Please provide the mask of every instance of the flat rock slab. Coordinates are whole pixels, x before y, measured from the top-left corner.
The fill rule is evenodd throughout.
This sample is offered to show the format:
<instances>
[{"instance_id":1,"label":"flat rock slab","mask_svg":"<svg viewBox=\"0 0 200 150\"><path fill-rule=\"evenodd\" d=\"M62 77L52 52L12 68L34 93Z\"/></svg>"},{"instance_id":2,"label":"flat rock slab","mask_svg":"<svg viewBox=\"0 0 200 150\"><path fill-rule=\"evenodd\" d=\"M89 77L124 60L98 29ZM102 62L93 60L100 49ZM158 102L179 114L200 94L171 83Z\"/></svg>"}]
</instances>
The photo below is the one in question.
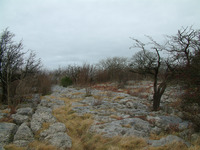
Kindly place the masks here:
<instances>
[{"instance_id":1,"label":"flat rock slab","mask_svg":"<svg viewBox=\"0 0 200 150\"><path fill-rule=\"evenodd\" d=\"M15 134L17 128L16 124L12 123L0 123L0 145L4 145L9 143L12 142L14 134Z\"/></svg>"},{"instance_id":2,"label":"flat rock slab","mask_svg":"<svg viewBox=\"0 0 200 150\"><path fill-rule=\"evenodd\" d=\"M183 139L177 136L173 135L169 135L166 137L162 138L159 140L149 140L148 142L151 146L156 147L163 146L174 143L175 142L180 142L186 144L189 148L190 144L189 143L184 141Z\"/></svg>"},{"instance_id":3,"label":"flat rock slab","mask_svg":"<svg viewBox=\"0 0 200 150\"><path fill-rule=\"evenodd\" d=\"M98 132L96 133L102 134L107 137L120 136L133 136L142 137L146 137L149 135L150 131L151 130L150 125L148 122L138 118L126 118L126 119L114 121L107 123L97 125L93 125L90 130L93 132Z\"/></svg>"}]
</instances>

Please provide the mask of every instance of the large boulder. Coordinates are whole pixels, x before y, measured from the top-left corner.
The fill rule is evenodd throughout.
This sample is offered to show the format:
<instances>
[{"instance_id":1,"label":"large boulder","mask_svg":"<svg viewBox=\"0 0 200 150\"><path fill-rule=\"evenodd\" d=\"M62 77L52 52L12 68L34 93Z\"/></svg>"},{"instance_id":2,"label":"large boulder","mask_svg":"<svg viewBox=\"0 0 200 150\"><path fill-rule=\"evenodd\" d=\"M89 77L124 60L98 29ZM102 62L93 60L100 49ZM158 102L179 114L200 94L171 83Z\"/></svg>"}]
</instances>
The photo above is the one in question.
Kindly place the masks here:
<instances>
[{"instance_id":1,"label":"large boulder","mask_svg":"<svg viewBox=\"0 0 200 150\"><path fill-rule=\"evenodd\" d=\"M17 128L16 124L12 123L0 123L0 145L4 145L9 143L13 141L13 137L17 129Z\"/></svg>"},{"instance_id":2,"label":"large boulder","mask_svg":"<svg viewBox=\"0 0 200 150\"><path fill-rule=\"evenodd\" d=\"M27 125L26 123L23 123L18 129L14 137L14 144L15 144L21 147L28 146L28 144L34 140L34 138L33 134L31 130Z\"/></svg>"}]
</instances>

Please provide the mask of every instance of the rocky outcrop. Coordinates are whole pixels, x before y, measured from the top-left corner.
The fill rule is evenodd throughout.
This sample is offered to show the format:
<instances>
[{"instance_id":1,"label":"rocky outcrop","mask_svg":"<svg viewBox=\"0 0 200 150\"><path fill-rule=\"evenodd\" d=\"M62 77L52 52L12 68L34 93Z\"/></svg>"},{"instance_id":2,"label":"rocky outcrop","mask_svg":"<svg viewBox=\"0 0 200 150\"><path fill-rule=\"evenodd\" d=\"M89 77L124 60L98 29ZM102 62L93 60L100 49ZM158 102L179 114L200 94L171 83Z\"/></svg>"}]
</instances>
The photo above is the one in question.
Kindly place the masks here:
<instances>
[{"instance_id":1,"label":"rocky outcrop","mask_svg":"<svg viewBox=\"0 0 200 150\"><path fill-rule=\"evenodd\" d=\"M17 125L13 123L0 123L0 145L4 145L9 143L13 141L13 138L15 133L17 129Z\"/></svg>"},{"instance_id":2,"label":"rocky outcrop","mask_svg":"<svg viewBox=\"0 0 200 150\"><path fill-rule=\"evenodd\" d=\"M38 106L35 112L32 117L31 124L31 128L34 133L41 129L43 123L50 123L50 124L49 128L40 133L40 140L47 142L59 148L64 150L72 147L72 142L71 138L67 135L65 126L63 123L57 122L56 118L52 115L52 110L56 108L58 108L64 105L64 101L52 99L48 98L49 99L43 99L39 105Z\"/></svg>"},{"instance_id":3,"label":"rocky outcrop","mask_svg":"<svg viewBox=\"0 0 200 150\"><path fill-rule=\"evenodd\" d=\"M52 109L46 107L38 106L36 112L33 114L31 122L31 128L34 133L35 133L40 129L41 129L43 122L55 123L56 122L56 118L52 115Z\"/></svg>"},{"instance_id":4,"label":"rocky outcrop","mask_svg":"<svg viewBox=\"0 0 200 150\"><path fill-rule=\"evenodd\" d=\"M78 115L82 116L85 114L93 114L94 122L90 128L90 132L101 134L106 137L123 136L133 136L145 138L150 146L163 146L175 142L181 142L189 146L189 144L179 137L185 138L185 134L190 133L189 125L190 127L190 122L182 119L175 114L176 111L167 111L161 110L153 113L149 107L152 102L147 100L132 96L128 94L113 92L108 97L108 93L97 90L91 90L92 96L88 97L85 97L85 89L66 88L54 86L52 96L46 96L39 102L37 98L34 101L34 107L19 108L16 114L12 115L13 120L15 124L9 123L0 123L0 145L4 145L11 142L19 146L24 147L28 146L29 143L34 140L34 134L39 132L39 140L53 145L60 149L70 149L72 146L72 141L66 131L67 131L65 124L58 122L52 113L54 109L64 106L65 102L59 99L60 97L69 98L81 98L82 100L74 102L71 106L73 111L75 111ZM175 129L179 132L180 131L180 137L176 136L170 135L159 140L149 140L149 136L151 133L158 134L162 132L163 130L168 131L169 128ZM46 129L42 128L44 123L48 123L50 126ZM0 113L0 119L6 114ZM164 103L162 103L163 107L164 109ZM17 125L19 126L17 131ZM187 133L183 132L188 131Z\"/></svg>"}]
</instances>

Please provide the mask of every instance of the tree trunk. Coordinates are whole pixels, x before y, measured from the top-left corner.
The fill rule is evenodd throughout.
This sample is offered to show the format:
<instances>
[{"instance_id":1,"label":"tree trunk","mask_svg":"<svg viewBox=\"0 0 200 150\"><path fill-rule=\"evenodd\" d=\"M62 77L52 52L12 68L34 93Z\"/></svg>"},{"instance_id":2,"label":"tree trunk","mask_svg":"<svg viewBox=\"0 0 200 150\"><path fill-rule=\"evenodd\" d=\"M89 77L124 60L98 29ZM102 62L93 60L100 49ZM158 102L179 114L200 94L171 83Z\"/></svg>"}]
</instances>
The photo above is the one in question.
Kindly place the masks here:
<instances>
[{"instance_id":1,"label":"tree trunk","mask_svg":"<svg viewBox=\"0 0 200 150\"><path fill-rule=\"evenodd\" d=\"M156 111L159 109L160 105L160 101L163 94L164 93L167 86L166 82L164 82L166 81L162 82L158 87L154 88L158 90L154 91L153 100L153 110Z\"/></svg>"},{"instance_id":2,"label":"tree trunk","mask_svg":"<svg viewBox=\"0 0 200 150\"><path fill-rule=\"evenodd\" d=\"M2 83L2 103L7 103L7 88L6 84Z\"/></svg>"},{"instance_id":3,"label":"tree trunk","mask_svg":"<svg viewBox=\"0 0 200 150\"><path fill-rule=\"evenodd\" d=\"M161 95L158 93L154 93L153 100L153 109L154 111L158 111L159 107L160 107L160 103Z\"/></svg>"}]
</instances>

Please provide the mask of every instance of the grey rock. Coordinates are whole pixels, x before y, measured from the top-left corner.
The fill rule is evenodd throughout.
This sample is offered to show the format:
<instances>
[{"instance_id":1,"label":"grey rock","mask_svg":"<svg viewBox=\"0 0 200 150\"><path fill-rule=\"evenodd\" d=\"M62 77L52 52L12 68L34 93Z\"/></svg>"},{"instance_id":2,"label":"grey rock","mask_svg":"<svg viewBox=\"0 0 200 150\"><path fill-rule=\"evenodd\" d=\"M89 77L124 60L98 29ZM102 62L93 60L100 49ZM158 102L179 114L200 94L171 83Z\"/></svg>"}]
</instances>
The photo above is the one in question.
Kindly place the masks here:
<instances>
[{"instance_id":1,"label":"grey rock","mask_svg":"<svg viewBox=\"0 0 200 150\"><path fill-rule=\"evenodd\" d=\"M178 125L183 122L181 118L174 116L157 116L155 122L156 120L155 124L159 127L163 128L164 129L168 128L170 125Z\"/></svg>"},{"instance_id":2,"label":"grey rock","mask_svg":"<svg viewBox=\"0 0 200 150\"><path fill-rule=\"evenodd\" d=\"M89 113L93 113L93 110L92 112L89 106L78 106L80 107L76 107L72 108L72 110L77 112L78 113L84 115L82 114Z\"/></svg>"},{"instance_id":3,"label":"grey rock","mask_svg":"<svg viewBox=\"0 0 200 150\"><path fill-rule=\"evenodd\" d=\"M195 133L191 135L191 139L192 141L196 141L196 140L200 139L200 133Z\"/></svg>"},{"instance_id":4,"label":"grey rock","mask_svg":"<svg viewBox=\"0 0 200 150\"><path fill-rule=\"evenodd\" d=\"M21 147L27 146L30 142L34 140L34 138L33 134L31 130L27 125L26 123L23 123L18 129L14 137L14 144L15 144L19 146L23 146Z\"/></svg>"},{"instance_id":5,"label":"grey rock","mask_svg":"<svg viewBox=\"0 0 200 150\"><path fill-rule=\"evenodd\" d=\"M164 146L168 144L170 144L174 142L181 142L185 144L189 147L191 145L187 142L186 142L181 138L174 135L169 135L166 137L162 138L159 140L149 140L148 142L151 146L155 147Z\"/></svg>"},{"instance_id":6,"label":"grey rock","mask_svg":"<svg viewBox=\"0 0 200 150\"><path fill-rule=\"evenodd\" d=\"M16 140L18 141L14 141L13 143L18 146L20 147L24 147L28 146L31 141L23 140Z\"/></svg>"},{"instance_id":7,"label":"grey rock","mask_svg":"<svg viewBox=\"0 0 200 150\"><path fill-rule=\"evenodd\" d=\"M5 150L3 146L0 145L0 150Z\"/></svg>"},{"instance_id":8,"label":"grey rock","mask_svg":"<svg viewBox=\"0 0 200 150\"><path fill-rule=\"evenodd\" d=\"M139 118L127 118L122 120L121 119L121 124L124 125L125 124L129 124L133 127L134 127L135 130L142 131L146 132L148 134L150 130L150 126L149 122L143 120Z\"/></svg>"},{"instance_id":9,"label":"grey rock","mask_svg":"<svg viewBox=\"0 0 200 150\"><path fill-rule=\"evenodd\" d=\"M66 130L66 128L64 124L59 122L56 123L53 124L52 123L48 129L43 131L43 132L40 133L40 136L43 137L43 138L49 136L47 135L55 134L59 132L65 132Z\"/></svg>"},{"instance_id":10,"label":"grey rock","mask_svg":"<svg viewBox=\"0 0 200 150\"><path fill-rule=\"evenodd\" d=\"M17 128L16 124L12 123L0 123L0 145L4 145L9 143L12 142L13 138L14 135L17 129Z\"/></svg>"},{"instance_id":11,"label":"grey rock","mask_svg":"<svg viewBox=\"0 0 200 150\"><path fill-rule=\"evenodd\" d=\"M183 130L183 131L179 133L179 137L183 138L184 139L188 139L186 138L191 137L192 140L192 136L190 135L193 135L194 131L194 129L185 129L187 130Z\"/></svg>"},{"instance_id":12,"label":"grey rock","mask_svg":"<svg viewBox=\"0 0 200 150\"><path fill-rule=\"evenodd\" d=\"M82 106L84 104L77 102L73 102L71 105L72 107L77 106Z\"/></svg>"},{"instance_id":13,"label":"grey rock","mask_svg":"<svg viewBox=\"0 0 200 150\"><path fill-rule=\"evenodd\" d=\"M151 133L153 133L159 135L161 132L162 131L161 128L155 126L155 127L151 129Z\"/></svg>"},{"instance_id":14,"label":"grey rock","mask_svg":"<svg viewBox=\"0 0 200 150\"><path fill-rule=\"evenodd\" d=\"M132 102L127 102L126 105L127 108L133 108L134 106Z\"/></svg>"},{"instance_id":15,"label":"grey rock","mask_svg":"<svg viewBox=\"0 0 200 150\"><path fill-rule=\"evenodd\" d=\"M18 125L19 125L29 120L29 117L24 115L16 114L14 114L11 116L15 124L16 123Z\"/></svg>"},{"instance_id":16,"label":"grey rock","mask_svg":"<svg viewBox=\"0 0 200 150\"><path fill-rule=\"evenodd\" d=\"M17 110L17 114L23 115L30 116L33 114L33 109L29 107L25 108L21 108Z\"/></svg>"},{"instance_id":17,"label":"grey rock","mask_svg":"<svg viewBox=\"0 0 200 150\"><path fill-rule=\"evenodd\" d=\"M188 127L190 123L188 121L184 121L178 124L180 125L178 126L179 130L183 130L188 129Z\"/></svg>"},{"instance_id":18,"label":"grey rock","mask_svg":"<svg viewBox=\"0 0 200 150\"><path fill-rule=\"evenodd\" d=\"M70 137L65 133L61 132L59 132L54 134L48 135L45 139L46 141L55 146L61 149L62 150L66 150L64 149L71 148L72 146L72 141Z\"/></svg>"},{"instance_id":19,"label":"grey rock","mask_svg":"<svg viewBox=\"0 0 200 150\"><path fill-rule=\"evenodd\" d=\"M138 118L126 118L126 119L114 121L102 124L97 125L93 125L90 129L92 132L96 132L102 134L107 137L118 136L126 135L127 136L132 136L147 137L149 135L150 131L150 126L148 122ZM129 125L132 127L130 128L126 128L125 125Z\"/></svg>"},{"instance_id":20,"label":"grey rock","mask_svg":"<svg viewBox=\"0 0 200 150\"><path fill-rule=\"evenodd\" d=\"M42 123L45 122L54 123L56 122L56 118L52 115L52 110L50 108L44 107L39 106L36 111L35 114L33 114L31 122L31 129L32 129L34 133L38 131L42 126Z\"/></svg>"},{"instance_id":21,"label":"grey rock","mask_svg":"<svg viewBox=\"0 0 200 150\"><path fill-rule=\"evenodd\" d=\"M5 113L1 113L0 111L0 119L1 119L7 116L9 114Z\"/></svg>"},{"instance_id":22,"label":"grey rock","mask_svg":"<svg viewBox=\"0 0 200 150\"><path fill-rule=\"evenodd\" d=\"M53 99L47 99L49 100L45 99L42 99L40 103L40 106L45 107L52 108L50 109L55 109L65 105L65 102L61 100Z\"/></svg>"},{"instance_id":23,"label":"grey rock","mask_svg":"<svg viewBox=\"0 0 200 150\"><path fill-rule=\"evenodd\" d=\"M128 108L130 108L142 110L147 110L147 106L143 104L142 104L139 102L133 102L130 101L126 102L127 109Z\"/></svg>"}]
</instances>

